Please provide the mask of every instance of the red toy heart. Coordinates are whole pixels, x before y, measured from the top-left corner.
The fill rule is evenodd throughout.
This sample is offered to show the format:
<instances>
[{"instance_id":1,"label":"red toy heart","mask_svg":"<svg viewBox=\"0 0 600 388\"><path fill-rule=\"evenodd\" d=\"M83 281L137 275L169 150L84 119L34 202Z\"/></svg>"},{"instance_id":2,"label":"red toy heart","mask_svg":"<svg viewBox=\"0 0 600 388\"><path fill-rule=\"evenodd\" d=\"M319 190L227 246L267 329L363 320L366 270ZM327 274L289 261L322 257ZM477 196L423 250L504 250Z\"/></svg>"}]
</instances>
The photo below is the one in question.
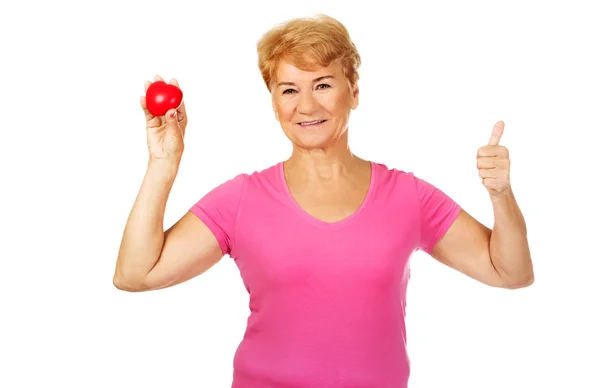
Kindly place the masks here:
<instances>
[{"instance_id":1,"label":"red toy heart","mask_svg":"<svg viewBox=\"0 0 600 388\"><path fill-rule=\"evenodd\" d=\"M183 93L177 86L165 83L164 81L156 81L149 86L146 92L146 105L151 114L155 116L164 116L168 110L177 108L180 106L183 99Z\"/></svg>"}]
</instances>

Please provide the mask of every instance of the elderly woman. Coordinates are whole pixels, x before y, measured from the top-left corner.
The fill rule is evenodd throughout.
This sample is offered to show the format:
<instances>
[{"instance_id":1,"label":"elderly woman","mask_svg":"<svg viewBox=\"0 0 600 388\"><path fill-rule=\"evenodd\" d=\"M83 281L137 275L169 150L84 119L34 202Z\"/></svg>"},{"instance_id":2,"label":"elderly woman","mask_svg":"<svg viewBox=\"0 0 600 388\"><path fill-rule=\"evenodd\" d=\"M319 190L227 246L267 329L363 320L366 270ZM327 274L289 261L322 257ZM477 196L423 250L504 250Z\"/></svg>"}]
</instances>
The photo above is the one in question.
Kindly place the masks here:
<instances>
[{"instance_id":1,"label":"elderly woman","mask_svg":"<svg viewBox=\"0 0 600 388\"><path fill-rule=\"evenodd\" d=\"M258 43L258 63L265 83L272 96L273 113L294 147L290 157L259 172L234 176L205 195L174 225L163 233L164 210L183 153L187 116L184 104L162 117L151 116L142 97L141 105L146 115L149 158L146 174L125 228L113 282L117 288L128 291L147 291L173 286L204 273L226 254L235 260L250 297L250 313L245 334L234 357L233 387L316 387L407 387L410 363L406 352L405 303L411 253L419 248L441 262L489 286L507 288L526 287L534 280L524 221L510 186L508 150L499 144L504 123L495 124L488 144L479 149L477 163L481 180L489 192L495 216L493 231L478 222L441 190L412 174L354 156L348 145L349 116L359 102L358 73L361 58L345 27L336 20L322 15L314 18L291 20L270 30Z\"/></svg>"}]
</instances>

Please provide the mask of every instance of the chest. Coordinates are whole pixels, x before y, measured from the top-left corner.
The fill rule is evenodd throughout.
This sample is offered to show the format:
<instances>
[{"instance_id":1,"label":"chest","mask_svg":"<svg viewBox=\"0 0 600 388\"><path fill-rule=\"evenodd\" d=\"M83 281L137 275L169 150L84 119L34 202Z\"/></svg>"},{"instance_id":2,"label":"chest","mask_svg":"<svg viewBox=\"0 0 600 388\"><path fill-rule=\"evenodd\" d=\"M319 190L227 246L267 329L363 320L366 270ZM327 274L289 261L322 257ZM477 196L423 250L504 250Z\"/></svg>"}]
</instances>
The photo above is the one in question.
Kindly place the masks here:
<instances>
[{"instance_id":1,"label":"chest","mask_svg":"<svg viewBox=\"0 0 600 388\"><path fill-rule=\"evenodd\" d=\"M290 187L288 193L294 207L316 219L328 223L336 223L350 217L360 209L367 199L369 192L369 185L367 179L362 182L333 187L313 188L309 189L305 187Z\"/></svg>"},{"instance_id":2,"label":"chest","mask_svg":"<svg viewBox=\"0 0 600 388\"><path fill-rule=\"evenodd\" d=\"M367 192L366 190L338 190L334 191L328 191L321 193L317 192L309 195L295 195L294 198L297 205L305 212L311 216L319 220L330 223L339 222L349 217L359 210L365 199Z\"/></svg>"},{"instance_id":3,"label":"chest","mask_svg":"<svg viewBox=\"0 0 600 388\"><path fill-rule=\"evenodd\" d=\"M376 203L370 203L356 216L347 222L327 224L303 215L299 209L293 209L288 206L271 206L262 209L254 208L245 210L245 216L240 222L236 242L236 261L247 288L269 292L286 289L326 289L330 287L351 292L358 287L366 289L378 289L402 284L407 276L409 259L415 248L419 237L418 223L413 215L399 212L393 209L378 207ZM260 228L255 227L257 220L260 220Z\"/></svg>"}]
</instances>

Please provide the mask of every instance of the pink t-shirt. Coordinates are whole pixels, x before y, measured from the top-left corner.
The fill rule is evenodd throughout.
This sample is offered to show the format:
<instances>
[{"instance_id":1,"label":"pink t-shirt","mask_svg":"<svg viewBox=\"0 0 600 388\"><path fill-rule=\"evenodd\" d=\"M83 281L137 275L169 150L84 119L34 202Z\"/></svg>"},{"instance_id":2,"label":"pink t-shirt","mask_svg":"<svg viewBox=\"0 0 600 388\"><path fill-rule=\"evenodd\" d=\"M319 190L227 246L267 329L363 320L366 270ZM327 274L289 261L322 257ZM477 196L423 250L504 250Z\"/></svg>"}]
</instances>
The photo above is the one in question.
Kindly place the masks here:
<instances>
[{"instance_id":1,"label":"pink t-shirt","mask_svg":"<svg viewBox=\"0 0 600 388\"><path fill-rule=\"evenodd\" d=\"M416 249L429 253L461 211L459 205L439 189L414 175L373 162L370 188L362 206L351 216L337 223L327 223L310 216L295 202L285 182L282 162L259 172L241 174L211 190L191 209L214 233L224 253L235 260L249 295L250 313L245 334L234 356L233 388L348 388L352 387L403 388L408 384L410 364L406 349L405 309L407 283L410 277L409 258Z\"/></svg>"}]
</instances>

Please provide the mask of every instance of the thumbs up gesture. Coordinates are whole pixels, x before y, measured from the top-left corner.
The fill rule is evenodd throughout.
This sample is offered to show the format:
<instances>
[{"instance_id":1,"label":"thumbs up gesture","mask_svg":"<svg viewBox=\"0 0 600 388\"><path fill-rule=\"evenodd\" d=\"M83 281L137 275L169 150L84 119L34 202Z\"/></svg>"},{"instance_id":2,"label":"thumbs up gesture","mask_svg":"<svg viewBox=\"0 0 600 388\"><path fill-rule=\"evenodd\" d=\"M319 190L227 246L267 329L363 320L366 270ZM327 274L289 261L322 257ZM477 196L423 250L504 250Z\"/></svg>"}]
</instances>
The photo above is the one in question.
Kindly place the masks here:
<instances>
[{"instance_id":1,"label":"thumbs up gesture","mask_svg":"<svg viewBox=\"0 0 600 388\"><path fill-rule=\"evenodd\" d=\"M495 196L505 193L510 187L510 162L508 149L506 147L499 145L500 140L504 130L504 121L498 121L493 128L491 136L487 145L479 148L477 155L477 167L479 171L479 175L483 184L491 195Z\"/></svg>"}]
</instances>

